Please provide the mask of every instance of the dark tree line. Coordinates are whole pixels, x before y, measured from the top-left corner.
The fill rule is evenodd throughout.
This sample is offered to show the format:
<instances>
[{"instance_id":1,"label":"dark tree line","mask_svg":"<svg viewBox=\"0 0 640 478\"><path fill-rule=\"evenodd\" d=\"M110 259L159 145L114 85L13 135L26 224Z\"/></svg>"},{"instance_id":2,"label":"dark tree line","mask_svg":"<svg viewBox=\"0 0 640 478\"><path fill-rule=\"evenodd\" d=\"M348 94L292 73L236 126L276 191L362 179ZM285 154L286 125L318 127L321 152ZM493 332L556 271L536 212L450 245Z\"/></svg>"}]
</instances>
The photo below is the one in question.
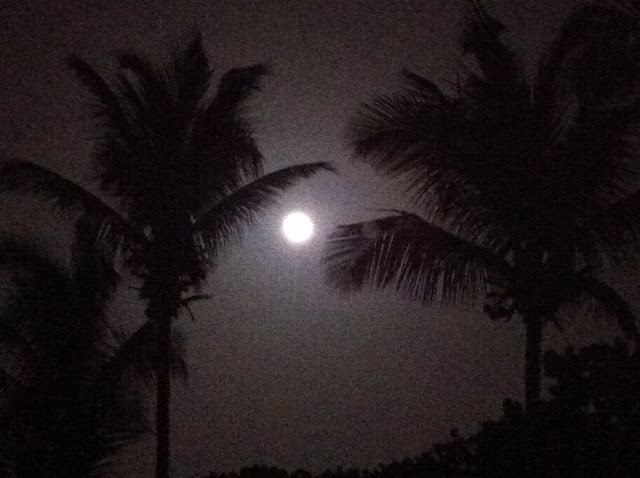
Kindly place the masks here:
<instances>
[{"instance_id":1,"label":"dark tree line","mask_svg":"<svg viewBox=\"0 0 640 478\"><path fill-rule=\"evenodd\" d=\"M570 348L561 353L550 351L545 354L545 375L554 382L549 389L550 398L538 402L534 408L526 410L516 401L504 400L502 417L479 424L479 430L464 438L453 428L450 441L436 444L420 456L377 466L371 469L339 468L316 474L301 470L291 473L275 467L257 466L245 468L237 473L210 473L206 478L472 478L545 478L628 478L640 476L640 355L629 351L628 346L620 341L612 345L602 343L589 346L577 352Z\"/></svg>"}]
</instances>

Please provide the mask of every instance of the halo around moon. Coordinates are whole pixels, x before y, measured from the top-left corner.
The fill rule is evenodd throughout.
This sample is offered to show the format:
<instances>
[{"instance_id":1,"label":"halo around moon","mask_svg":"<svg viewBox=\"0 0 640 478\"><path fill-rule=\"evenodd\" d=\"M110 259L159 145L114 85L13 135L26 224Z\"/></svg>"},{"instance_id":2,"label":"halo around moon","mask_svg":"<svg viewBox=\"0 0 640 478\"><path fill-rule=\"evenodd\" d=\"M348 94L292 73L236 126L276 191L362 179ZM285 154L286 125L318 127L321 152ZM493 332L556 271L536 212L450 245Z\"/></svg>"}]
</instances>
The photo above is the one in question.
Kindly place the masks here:
<instances>
[{"instance_id":1,"label":"halo around moon","mask_svg":"<svg viewBox=\"0 0 640 478\"><path fill-rule=\"evenodd\" d=\"M313 223L309 217L309 216L301 212L290 212L284 219L282 225L282 230L284 235L287 240L293 243L302 243L310 239L314 230Z\"/></svg>"}]
</instances>

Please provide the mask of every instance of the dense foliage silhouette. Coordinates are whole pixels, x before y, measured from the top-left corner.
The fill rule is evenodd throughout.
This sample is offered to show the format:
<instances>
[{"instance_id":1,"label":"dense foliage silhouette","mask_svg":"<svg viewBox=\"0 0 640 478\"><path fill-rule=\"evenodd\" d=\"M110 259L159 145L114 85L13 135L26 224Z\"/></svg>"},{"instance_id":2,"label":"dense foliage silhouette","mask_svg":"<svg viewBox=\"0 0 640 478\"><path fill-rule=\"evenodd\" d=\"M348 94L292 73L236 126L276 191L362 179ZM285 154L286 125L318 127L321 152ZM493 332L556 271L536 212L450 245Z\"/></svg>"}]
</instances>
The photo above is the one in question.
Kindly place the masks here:
<instances>
[{"instance_id":1,"label":"dense foliage silhouette","mask_svg":"<svg viewBox=\"0 0 640 478\"><path fill-rule=\"evenodd\" d=\"M78 234L68 267L58 262L31 244L14 240L0 242L0 269L4 291L0 311L0 475L19 478L54 477L84 478L101 475L110 467L111 459L118 449L149 431L143 405L157 362L155 351L156 328L154 323L146 322L129 334L122 331L117 317L109 317L108 307L116 291L118 277L113 268L112 252L98 249L92 238ZM171 352L176 369L184 369L176 343Z\"/></svg>"}]
</instances>

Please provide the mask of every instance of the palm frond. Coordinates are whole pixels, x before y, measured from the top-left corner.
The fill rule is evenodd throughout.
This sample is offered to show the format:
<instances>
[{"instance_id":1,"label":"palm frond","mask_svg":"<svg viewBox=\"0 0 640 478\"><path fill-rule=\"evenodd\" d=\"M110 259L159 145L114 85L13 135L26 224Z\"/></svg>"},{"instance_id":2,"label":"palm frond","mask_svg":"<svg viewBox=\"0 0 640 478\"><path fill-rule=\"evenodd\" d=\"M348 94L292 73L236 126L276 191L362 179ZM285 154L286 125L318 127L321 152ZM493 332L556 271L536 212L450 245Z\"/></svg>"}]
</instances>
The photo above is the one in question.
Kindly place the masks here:
<instances>
[{"instance_id":1,"label":"palm frond","mask_svg":"<svg viewBox=\"0 0 640 478\"><path fill-rule=\"evenodd\" d=\"M105 326L107 306L113 298L120 280L120 276L116 271L117 254L121 245L112 238L105 240L96 239L96 231L92 221L87 221L85 216L77 220L71 254L71 273L77 300L77 313L99 324L98 329Z\"/></svg>"},{"instance_id":2,"label":"palm frond","mask_svg":"<svg viewBox=\"0 0 640 478\"><path fill-rule=\"evenodd\" d=\"M451 101L434 82L427 79L408 70L403 69L401 73L406 91L413 93L424 101L438 105L446 105Z\"/></svg>"},{"instance_id":3,"label":"palm frond","mask_svg":"<svg viewBox=\"0 0 640 478\"><path fill-rule=\"evenodd\" d=\"M195 316L191 308L191 304L194 302L205 301L203 300L208 300L212 297L207 294L195 294L181 299L179 305L181 309L186 311L191 320L195 320Z\"/></svg>"},{"instance_id":4,"label":"palm frond","mask_svg":"<svg viewBox=\"0 0 640 478\"><path fill-rule=\"evenodd\" d=\"M4 239L0 241L0 268L12 268L29 267L36 268L51 267L52 261L34 244L20 240Z\"/></svg>"},{"instance_id":5,"label":"palm frond","mask_svg":"<svg viewBox=\"0 0 640 478\"><path fill-rule=\"evenodd\" d=\"M133 120L137 122L139 127L145 127L147 147L151 149L148 159L166 161L176 160L175 156L179 151L179 137L185 126L185 119L190 113L181 115L183 108L168 75L164 70L157 68L147 59L134 53L124 53L119 56L119 71L128 82L129 89L135 93L134 103L139 107L130 109L135 113ZM145 158L141 151L137 151L138 160ZM129 96L123 96L122 99L134 99Z\"/></svg>"},{"instance_id":6,"label":"palm frond","mask_svg":"<svg viewBox=\"0 0 640 478\"><path fill-rule=\"evenodd\" d=\"M155 322L147 321L132 334L126 338L120 334L116 334L116 342L111 348L109 359L104 363L97 382L109 388L118 383L128 374L152 384L157 369L161 360L157 352L157 328ZM172 371L176 376L187 380L187 367L182 354L182 340L179 332L175 329L172 333L172 354L170 358Z\"/></svg>"},{"instance_id":7,"label":"palm frond","mask_svg":"<svg viewBox=\"0 0 640 478\"><path fill-rule=\"evenodd\" d=\"M24 318L20 313L19 301L14 296L0 311L0 368L2 374L16 383L29 384L38 373L38 360L44 356L34 345L33 341L24 336ZM21 290L16 290L15 294L21 294Z\"/></svg>"},{"instance_id":8,"label":"palm frond","mask_svg":"<svg viewBox=\"0 0 640 478\"><path fill-rule=\"evenodd\" d=\"M499 20L489 14L481 2L473 0L471 13L467 18L463 34L462 43L463 52L473 54L482 75L470 74L463 87L464 94L476 100L481 99L489 109L499 108L505 105L520 107L527 104L529 99L529 91L524 79L522 66L516 54L501 40L501 34L505 28Z\"/></svg>"},{"instance_id":9,"label":"palm frond","mask_svg":"<svg viewBox=\"0 0 640 478\"><path fill-rule=\"evenodd\" d=\"M605 283L593 277L583 276L577 285L599 302L605 309L617 322L622 332L637 343L640 338L640 332L638 328L638 321L629 303L614 289Z\"/></svg>"},{"instance_id":10,"label":"palm frond","mask_svg":"<svg viewBox=\"0 0 640 478\"><path fill-rule=\"evenodd\" d=\"M564 138L566 155L560 159L568 166L567 176L579 176L584 189L602 203L618 200L620 196L629 192L629 186L636 188L639 174L637 165L639 140L637 133L640 122L640 63L636 60L640 55L640 30L637 26L639 17L622 11L616 1L609 4L588 4L576 10L566 21L551 53L555 56L562 72L559 76L566 82L578 105L571 120L572 126Z\"/></svg>"},{"instance_id":11,"label":"palm frond","mask_svg":"<svg viewBox=\"0 0 640 478\"><path fill-rule=\"evenodd\" d=\"M172 64L172 76L176 84L177 95L180 100L180 104L184 104L184 109L192 113L205 96L210 85L211 73L207 57L204 51L201 33L198 31L193 33L183 49L176 54Z\"/></svg>"},{"instance_id":12,"label":"palm frond","mask_svg":"<svg viewBox=\"0 0 640 478\"><path fill-rule=\"evenodd\" d=\"M114 462L114 458L120 450L132 444L143 434L149 431L148 429L140 429L131 427L130 421L129 426L121 430L102 430L98 438L99 444L90 453L89 459L85 459L83 475L89 478L101 478L105 476L113 476L115 470L112 469Z\"/></svg>"},{"instance_id":13,"label":"palm frond","mask_svg":"<svg viewBox=\"0 0 640 478\"><path fill-rule=\"evenodd\" d=\"M0 373L3 377L3 381L9 380L13 383L18 383L24 385L30 384L37 373L37 361L33 358L37 353L31 343L11 324L12 314L2 311L0 314ZM0 383L0 390L3 388Z\"/></svg>"},{"instance_id":14,"label":"palm frond","mask_svg":"<svg viewBox=\"0 0 640 478\"><path fill-rule=\"evenodd\" d=\"M27 161L19 160L14 160L3 165L0 171L0 191L21 192L34 194L60 209L73 209L82 211L85 221L93 221L96 238L102 238L110 240L117 244L129 243L139 236L131 228L129 224L119 212L90 191L59 174L44 167Z\"/></svg>"},{"instance_id":15,"label":"palm frond","mask_svg":"<svg viewBox=\"0 0 640 478\"><path fill-rule=\"evenodd\" d=\"M560 37L572 42L580 53L573 56L571 65L573 86L583 102L588 104L621 106L633 102L637 102L640 94L640 64L636 61L640 52L638 22L640 15L637 2L613 1L591 2L573 12L564 24Z\"/></svg>"},{"instance_id":16,"label":"palm frond","mask_svg":"<svg viewBox=\"0 0 640 478\"><path fill-rule=\"evenodd\" d=\"M122 382L101 388L94 375L104 357L104 348L99 344L109 326L105 321L106 305L115 285L111 277L112 261L100 254L91 229L79 230L73 249L70 269L54 262L51 258L29 244L8 241L0 243L0 269L10 269L9 279L14 285L0 314L0 345L3 379L13 378L11 387L2 391L2 407L0 411L0 434L10 437L6 447L17 446L17 454L6 462L8 471L15 465L27 476L38 476L53 469L65 476L89 476L108 465L117 448L129 443L144 431L141 427L132 425L131 416L119 413L120 404L115 401L123 390ZM15 368L12 362L20 361Z\"/></svg>"},{"instance_id":17,"label":"palm frond","mask_svg":"<svg viewBox=\"0 0 640 478\"><path fill-rule=\"evenodd\" d=\"M262 175L263 163L264 159L253 136L252 128L243 117L224 116L222 111L218 117L207 118L207 112L201 112L196 115L190 137L184 153L185 161L183 170L177 172L181 179L181 192L186 199L186 204L196 212L199 208L203 198L210 198L229 189L235 189L244 183L245 178L256 179Z\"/></svg>"},{"instance_id":18,"label":"palm frond","mask_svg":"<svg viewBox=\"0 0 640 478\"><path fill-rule=\"evenodd\" d=\"M4 164L0 171L0 190L5 191L31 193L51 202L55 206L61 209L79 208L83 210L100 211L99 216L108 216L114 224L123 221L122 217L117 211L86 189L67 178L47 168L28 161L16 159Z\"/></svg>"},{"instance_id":19,"label":"palm frond","mask_svg":"<svg viewBox=\"0 0 640 478\"><path fill-rule=\"evenodd\" d=\"M101 179L104 188L111 190L120 198L127 209L146 208L152 207L161 196L160 189L168 190L169 179L177 169L188 118L193 114L178 96L177 85L169 71L157 67L144 57L133 53L124 53L119 56L119 67L116 84L114 90L133 127L133 134L128 137L122 137L109 128L104 128L101 132L101 142L98 159L102 168Z\"/></svg>"},{"instance_id":20,"label":"palm frond","mask_svg":"<svg viewBox=\"0 0 640 478\"><path fill-rule=\"evenodd\" d=\"M117 96L108 84L87 62L72 54L68 60L68 64L80 81L98 101L99 109L95 115L106 121L109 128L114 131L127 142L130 142L133 135L132 126L129 121L127 113L123 108Z\"/></svg>"},{"instance_id":21,"label":"palm frond","mask_svg":"<svg viewBox=\"0 0 640 478\"><path fill-rule=\"evenodd\" d=\"M449 192L456 191L452 196L469 195L469 185L462 177L469 153L479 149L476 138L471 134L464 113L454 99L448 97L433 83L412 73L403 72L404 84L398 93L378 97L363 106L347 127L347 138L356 156L391 178L403 182L414 203L423 205L442 192L439 186L446 183Z\"/></svg>"},{"instance_id":22,"label":"palm frond","mask_svg":"<svg viewBox=\"0 0 640 478\"><path fill-rule=\"evenodd\" d=\"M5 163L0 170L0 187L2 191L32 193L50 202L55 206L61 209L67 209L75 207L84 207L89 204L93 204L100 200L79 185L47 168L28 161L16 159Z\"/></svg>"},{"instance_id":23,"label":"palm frond","mask_svg":"<svg viewBox=\"0 0 640 478\"><path fill-rule=\"evenodd\" d=\"M143 57L133 53L123 53L118 57L118 61L120 70L125 72L130 71L133 75L139 89L145 96L148 106L152 106L154 101L159 102L158 107L166 106L166 102L170 100L171 96L168 87L166 75L160 71L149 61Z\"/></svg>"},{"instance_id":24,"label":"palm frond","mask_svg":"<svg viewBox=\"0 0 640 478\"><path fill-rule=\"evenodd\" d=\"M7 403L12 388L19 388L23 387L19 380L12 374L7 372L4 367L0 367L0 414L7 412L8 405Z\"/></svg>"},{"instance_id":25,"label":"palm frond","mask_svg":"<svg viewBox=\"0 0 640 478\"><path fill-rule=\"evenodd\" d=\"M462 48L464 52L471 52L488 46L495 43L500 42L500 35L505 29L504 25L496 18L490 15L480 0L470 0L470 11L467 15L464 26L462 42Z\"/></svg>"},{"instance_id":26,"label":"palm frond","mask_svg":"<svg viewBox=\"0 0 640 478\"><path fill-rule=\"evenodd\" d=\"M640 17L640 5L634 0L594 0L596 5L602 7L614 8L619 10L629 16L629 17L639 19Z\"/></svg>"},{"instance_id":27,"label":"palm frond","mask_svg":"<svg viewBox=\"0 0 640 478\"><path fill-rule=\"evenodd\" d=\"M263 64L258 64L240 68L233 68L223 75L221 79L214 99L211 104L211 108L219 112L233 112L242 107L243 103L247 100L254 90L259 90L259 84L262 78L269 73L268 67Z\"/></svg>"},{"instance_id":28,"label":"palm frond","mask_svg":"<svg viewBox=\"0 0 640 478\"><path fill-rule=\"evenodd\" d=\"M330 236L326 258L329 283L343 290L357 290L366 285L383 288L394 287L410 298L429 302L439 295L443 301L472 296L480 290L484 291L485 283L489 274L504 273L509 265L491 251L453 235L413 214L404 213L371 221L341 226Z\"/></svg>"},{"instance_id":29,"label":"palm frond","mask_svg":"<svg viewBox=\"0 0 640 478\"><path fill-rule=\"evenodd\" d=\"M621 2L614 1L588 4L576 10L566 21L552 51L561 78L579 106L574 108L569 127L563 136L564 145L559 149L562 169L556 176L580 179L575 181L562 181L563 194L573 198L583 217L598 215L603 205L617 203L637 189L640 176L638 161L640 141L637 134L640 123L640 64L636 61L640 54L640 44L638 24L639 15L625 9Z\"/></svg>"},{"instance_id":30,"label":"palm frond","mask_svg":"<svg viewBox=\"0 0 640 478\"><path fill-rule=\"evenodd\" d=\"M525 125L504 125L493 123L490 128L487 121L475 121L467 117L464 109L456 99L447 97L434 83L405 71L405 86L399 93L380 97L364 106L348 127L347 133L356 156L403 185L412 203L420 207L423 214L430 219L464 231L466 237L489 243L495 242L498 237L508 237L503 205L514 208L513 195L520 198L523 192L522 183L528 183L531 177L511 159L518 153L513 143L514 134L521 137L518 127L529 130ZM522 144L519 149L526 149L530 144ZM502 142L510 144L509 148L503 147Z\"/></svg>"},{"instance_id":31,"label":"palm frond","mask_svg":"<svg viewBox=\"0 0 640 478\"><path fill-rule=\"evenodd\" d=\"M64 348L61 320L68 319L67 314L73 307L69 304L71 289L67 272L61 265L56 263L36 246L25 242L8 240L0 242L0 269L8 273L7 278L11 285L11 290L4 302L0 315L0 348L4 357L7 372L16 371L15 378L26 384L38 378L50 364L56 353L55 347ZM16 366L9 369L10 363Z\"/></svg>"},{"instance_id":32,"label":"palm frond","mask_svg":"<svg viewBox=\"0 0 640 478\"><path fill-rule=\"evenodd\" d=\"M585 251L592 250L594 255L601 257L600 263L604 257L621 267L630 263L637 255L640 242L640 190L622 197L617 201L587 217L576 228L576 241L580 241ZM599 263L586 263L590 266L595 266Z\"/></svg>"},{"instance_id":33,"label":"palm frond","mask_svg":"<svg viewBox=\"0 0 640 478\"><path fill-rule=\"evenodd\" d=\"M231 192L218 202L204 210L198 217L194 226L194 231L204 239L205 247L215 254L221 246L238 235L243 227L251 223L257 216L275 203L286 189L305 179L323 171L335 172L334 168L327 163L322 162L298 165L285 168L266 175L236 190Z\"/></svg>"},{"instance_id":34,"label":"palm frond","mask_svg":"<svg viewBox=\"0 0 640 478\"><path fill-rule=\"evenodd\" d=\"M202 109L196 118L192 128L192 146L191 154L199 154L196 147L203 148L202 155L212 161L216 161L211 165L224 173L230 169L238 169L242 174L255 179L262 175L263 159L251 138L252 131L246 120L242 119L243 107L250 95L259 89L259 83L262 77L268 73L268 69L265 65L260 64L248 67L232 69L223 75L219 83L216 94Z\"/></svg>"},{"instance_id":35,"label":"palm frond","mask_svg":"<svg viewBox=\"0 0 640 478\"><path fill-rule=\"evenodd\" d=\"M111 385L120 382L126 373L131 373L133 376L153 384L154 370L152 355L153 357L156 347L155 341L156 335L156 326L153 322L147 321L126 339L118 334L115 338L116 342L112 347L112 352L108 361L104 363L99 377L98 382Z\"/></svg>"},{"instance_id":36,"label":"palm frond","mask_svg":"<svg viewBox=\"0 0 640 478\"><path fill-rule=\"evenodd\" d=\"M379 96L369 103L363 105L360 111L347 127L347 139L354 148L355 154L371 162L372 166L393 177L413 172L411 165L404 164L407 160L417 162L422 166L421 156L428 158L444 150L449 144L451 130L461 120L452 100L447 97L437 86L428 80L409 72L403 72L404 84L398 94ZM410 157L405 161L405 155Z\"/></svg>"}]
</instances>

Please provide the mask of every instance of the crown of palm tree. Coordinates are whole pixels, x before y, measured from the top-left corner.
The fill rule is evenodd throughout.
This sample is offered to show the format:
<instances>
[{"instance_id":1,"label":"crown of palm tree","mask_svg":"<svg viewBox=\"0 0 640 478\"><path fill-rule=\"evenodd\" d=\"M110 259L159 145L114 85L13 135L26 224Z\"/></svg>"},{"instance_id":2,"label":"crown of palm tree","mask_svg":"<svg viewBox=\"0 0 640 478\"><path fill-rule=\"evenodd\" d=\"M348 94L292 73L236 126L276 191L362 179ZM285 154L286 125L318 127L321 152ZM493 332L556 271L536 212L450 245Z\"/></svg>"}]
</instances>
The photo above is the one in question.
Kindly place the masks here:
<instances>
[{"instance_id":1,"label":"crown of palm tree","mask_svg":"<svg viewBox=\"0 0 640 478\"><path fill-rule=\"evenodd\" d=\"M204 278L203 259L212 259L220 248L235 236L261 212L273 204L285 188L322 170L334 171L327 163L302 164L283 169L267 175L263 174L263 158L254 141L251 128L244 116L244 105L268 69L263 65L233 69L223 75L217 87L213 87L213 72L208 64L200 35L196 34L168 65L158 68L143 58L131 53L119 55L116 79L110 84L84 61L72 55L68 63L97 101L95 115L100 127L96 152L101 189L117 199L115 207L92 194L85 188L45 168L23 160L14 160L3 166L1 182L4 189L34 192L53 201L56 206L66 208L74 206L89 214L99 235L129 250L133 268L146 269L152 257L167 256L166 252L148 246L153 242L159 244L167 239L158 235L172 235L174 263L169 265L189 284L196 285Z\"/></svg>"},{"instance_id":2,"label":"crown of palm tree","mask_svg":"<svg viewBox=\"0 0 640 478\"><path fill-rule=\"evenodd\" d=\"M536 78L528 82L517 56L500 39L501 24L478 6L466 27L462 45L475 58L477 66L448 94L432 82L410 72L403 72L404 86L399 93L380 97L365 105L349 126L348 136L358 157L395 179L400 180L415 204L417 214L399 214L373 223L345 226L337 231L330 242L329 269L331 281L348 288L363 285L368 277L381 285L394 283L413 297L431 298L443 291L445 298L475 294L490 272L503 276L521 256L518 251L526 250L541 272L561 263L564 270L575 271L600 266L604 257L621 246L623 236L632 243L639 231L631 219L640 204L636 142L640 116L640 108L606 109L578 101L578 89L571 76L577 46L566 40L574 34L568 25L540 65Z\"/></svg>"}]
</instances>

